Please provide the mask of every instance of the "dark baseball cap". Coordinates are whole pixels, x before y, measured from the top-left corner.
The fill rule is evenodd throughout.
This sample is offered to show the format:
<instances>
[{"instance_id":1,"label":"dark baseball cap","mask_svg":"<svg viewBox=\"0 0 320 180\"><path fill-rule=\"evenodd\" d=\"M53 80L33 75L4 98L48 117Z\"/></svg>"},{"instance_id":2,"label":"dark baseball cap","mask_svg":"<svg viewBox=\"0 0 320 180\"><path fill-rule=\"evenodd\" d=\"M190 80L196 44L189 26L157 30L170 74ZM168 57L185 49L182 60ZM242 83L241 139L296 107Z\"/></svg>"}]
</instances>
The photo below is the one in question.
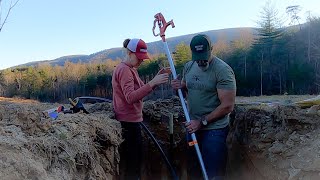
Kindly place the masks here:
<instances>
[{"instance_id":1,"label":"dark baseball cap","mask_svg":"<svg viewBox=\"0 0 320 180\"><path fill-rule=\"evenodd\" d=\"M192 53L192 60L194 61L205 60L209 60L209 59L211 55L211 41L209 37L207 35L203 34L199 34L195 36L191 39L190 46Z\"/></svg>"}]
</instances>

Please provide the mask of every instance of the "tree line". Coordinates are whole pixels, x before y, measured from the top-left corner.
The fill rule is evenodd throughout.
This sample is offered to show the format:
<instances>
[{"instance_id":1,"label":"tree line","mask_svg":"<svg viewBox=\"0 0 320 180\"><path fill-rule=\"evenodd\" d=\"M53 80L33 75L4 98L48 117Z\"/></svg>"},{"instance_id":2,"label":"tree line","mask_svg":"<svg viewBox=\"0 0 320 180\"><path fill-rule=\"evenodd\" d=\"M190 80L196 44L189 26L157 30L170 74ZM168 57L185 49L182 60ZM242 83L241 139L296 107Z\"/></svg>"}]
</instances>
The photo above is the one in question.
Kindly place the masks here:
<instances>
[{"instance_id":1,"label":"tree line","mask_svg":"<svg viewBox=\"0 0 320 180\"><path fill-rule=\"evenodd\" d=\"M231 42L227 41L224 35L219 36L213 47L213 54L225 61L232 67L235 73L237 82L237 96L244 96L265 95L282 94L319 94L320 88L320 18L309 16L307 22L303 24L299 23L285 28L278 22L276 10L266 5L262 12L260 21L255 34L253 34L244 29L239 38ZM43 101L56 102L64 101L69 97L73 98L79 96L94 96L112 98L112 86L111 82L113 69L121 60L109 60L100 62L84 63L72 63L67 61L63 66L51 66L48 64L41 64L37 66L29 67L10 68L0 72L0 96L11 97L15 96ZM147 82L153 78L161 67L169 67L166 55L162 54L158 54L153 56L151 60L144 62L138 70L142 79ZM181 43L175 47L175 51L172 54L176 68L177 73L181 75L184 64L191 59L191 52L188 44ZM171 91L169 83L157 89L158 94L173 95L165 92ZM296 14L297 7L293 6L286 9L291 13L292 23L299 19Z\"/></svg>"}]
</instances>

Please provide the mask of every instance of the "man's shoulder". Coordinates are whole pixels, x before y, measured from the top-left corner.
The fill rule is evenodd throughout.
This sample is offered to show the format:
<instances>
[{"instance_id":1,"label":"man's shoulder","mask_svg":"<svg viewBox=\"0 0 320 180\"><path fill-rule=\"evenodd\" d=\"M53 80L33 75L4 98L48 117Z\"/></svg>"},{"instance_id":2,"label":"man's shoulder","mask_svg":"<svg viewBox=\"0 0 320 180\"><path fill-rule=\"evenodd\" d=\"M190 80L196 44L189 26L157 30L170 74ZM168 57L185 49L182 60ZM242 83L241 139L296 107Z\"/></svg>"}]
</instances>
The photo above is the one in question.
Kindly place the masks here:
<instances>
[{"instance_id":1,"label":"man's shoulder","mask_svg":"<svg viewBox=\"0 0 320 180\"><path fill-rule=\"evenodd\" d=\"M194 61L190 60L185 63L185 67L187 67L191 65Z\"/></svg>"},{"instance_id":2,"label":"man's shoulder","mask_svg":"<svg viewBox=\"0 0 320 180\"><path fill-rule=\"evenodd\" d=\"M226 63L226 62L219 58L215 56L214 57L214 62L215 60L214 65L215 67L220 70L225 70L227 69L233 71L229 64Z\"/></svg>"},{"instance_id":3,"label":"man's shoulder","mask_svg":"<svg viewBox=\"0 0 320 180\"><path fill-rule=\"evenodd\" d=\"M218 66L229 66L226 62L219 58L215 56L213 57L214 59L215 64L214 62L214 64Z\"/></svg>"},{"instance_id":4,"label":"man's shoulder","mask_svg":"<svg viewBox=\"0 0 320 180\"><path fill-rule=\"evenodd\" d=\"M184 69L185 73L188 73L192 67L195 62L196 61L189 60L191 61L187 61L184 66Z\"/></svg>"}]
</instances>

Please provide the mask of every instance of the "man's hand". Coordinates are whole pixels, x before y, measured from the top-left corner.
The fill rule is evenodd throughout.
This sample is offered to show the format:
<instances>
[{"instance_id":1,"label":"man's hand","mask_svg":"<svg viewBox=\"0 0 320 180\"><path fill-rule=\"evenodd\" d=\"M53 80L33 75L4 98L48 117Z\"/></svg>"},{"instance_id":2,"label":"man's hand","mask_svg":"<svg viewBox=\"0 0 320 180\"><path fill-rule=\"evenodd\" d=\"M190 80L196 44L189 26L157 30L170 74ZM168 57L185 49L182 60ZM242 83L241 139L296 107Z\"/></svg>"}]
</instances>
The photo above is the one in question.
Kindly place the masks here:
<instances>
[{"instance_id":1,"label":"man's hand","mask_svg":"<svg viewBox=\"0 0 320 180\"><path fill-rule=\"evenodd\" d=\"M195 132L200 129L202 125L200 121L198 120L192 120L189 122L184 122L185 124L185 126L188 132L191 134Z\"/></svg>"},{"instance_id":2,"label":"man's hand","mask_svg":"<svg viewBox=\"0 0 320 180\"><path fill-rule=\"evenodd\" d=\"M177 78L172 80L171 81L171 85L174 90L182 89L186 87L185 82L184 83L181 79L180 81L180 75L177 75Z\"/></svg>"},{"instance_id":3,"label":"man's hand","mask_svg":"<svg viewBox=\"0 0 320 180\"><path fill-rule=\"evenodd\" d=\"M182 81L178 79L174 79L171 81L171 85L174 90L177 90L182 88L181 82Z\"/></svg>"},{"instance_id":4,"label":"man's hand","mask_svg":"<svg viewBox=\"0 0 320 180\"><path fill-rule=\"evenodd\" d=\"M187 90L185 82L181 80L179 80L179 76L181 75L178 75L176 79L171 80L171 85L172 87L176 92L177 93L177 90L180 89L181 89L183 96L184 97L186 97L187 93L188 90ZM179 94L175 94L177 95Z\"/></svg>"}]
</instances>

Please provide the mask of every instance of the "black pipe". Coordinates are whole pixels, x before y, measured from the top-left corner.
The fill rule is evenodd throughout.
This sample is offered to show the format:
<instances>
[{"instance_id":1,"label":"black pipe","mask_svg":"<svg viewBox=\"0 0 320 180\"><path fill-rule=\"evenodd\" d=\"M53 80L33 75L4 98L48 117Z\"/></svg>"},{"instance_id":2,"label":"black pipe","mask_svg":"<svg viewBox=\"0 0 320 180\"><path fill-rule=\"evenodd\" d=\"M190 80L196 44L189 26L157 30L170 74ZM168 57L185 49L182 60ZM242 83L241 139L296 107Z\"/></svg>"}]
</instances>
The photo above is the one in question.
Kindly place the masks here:
<instances>
[{"instance_id":1,"label":"black pipe","mask_svg":"<svg viewBox=\"0 0 320 180\"><path fill-rule=\"evenodd\" d=\"M173 156L174 152L173 154L174 144L174 139L173 134L170 134L170 142L169 155L169 159L172 163L173 161Z\"/></svg>"},{"instance_id":2,"label":"black pipe","mask_svg":"<svg viewBox=\"0 0 320 180\"><path fill-rule=\"evenodd\" d=\"M167 165L170 170L174 180L179 180L178 176L177 176L175 171L173 167L167 157L159 144L155 138L146 126L141 122L140 123L140 124L143 128L145 131L156 145L161 153L161 154ZM83 106L82 102L81 104L84 112L87 113L87 112ZM95 97L83 97L86 98L91 99L93 98L97 98ZM170 150L172 153L173 148L172 144ZM170 138L170 142L172 141L173 142L173 134L172 136L172 140L171 140L171 135ZM108 99L101 98L98 100L106 100ZM111 100L110 100L111 102L113 101ZM108 102L110 101L105 101Z\"/></svg>"},{"instance_id":3,"label":"black pipe","mask_svg":"<svg viewBox=\"0 0 320 180\"><path fill-rule=\"evenodd\" d=\"M162 156L171 172L172 176L174 180L178 180L179 179L173 167L165 154L157 140L155 138L146 126L141 122L140 123L140 124L143 128L145 131L156 145L161 153Z\"/></svg>"}]
</instances>

